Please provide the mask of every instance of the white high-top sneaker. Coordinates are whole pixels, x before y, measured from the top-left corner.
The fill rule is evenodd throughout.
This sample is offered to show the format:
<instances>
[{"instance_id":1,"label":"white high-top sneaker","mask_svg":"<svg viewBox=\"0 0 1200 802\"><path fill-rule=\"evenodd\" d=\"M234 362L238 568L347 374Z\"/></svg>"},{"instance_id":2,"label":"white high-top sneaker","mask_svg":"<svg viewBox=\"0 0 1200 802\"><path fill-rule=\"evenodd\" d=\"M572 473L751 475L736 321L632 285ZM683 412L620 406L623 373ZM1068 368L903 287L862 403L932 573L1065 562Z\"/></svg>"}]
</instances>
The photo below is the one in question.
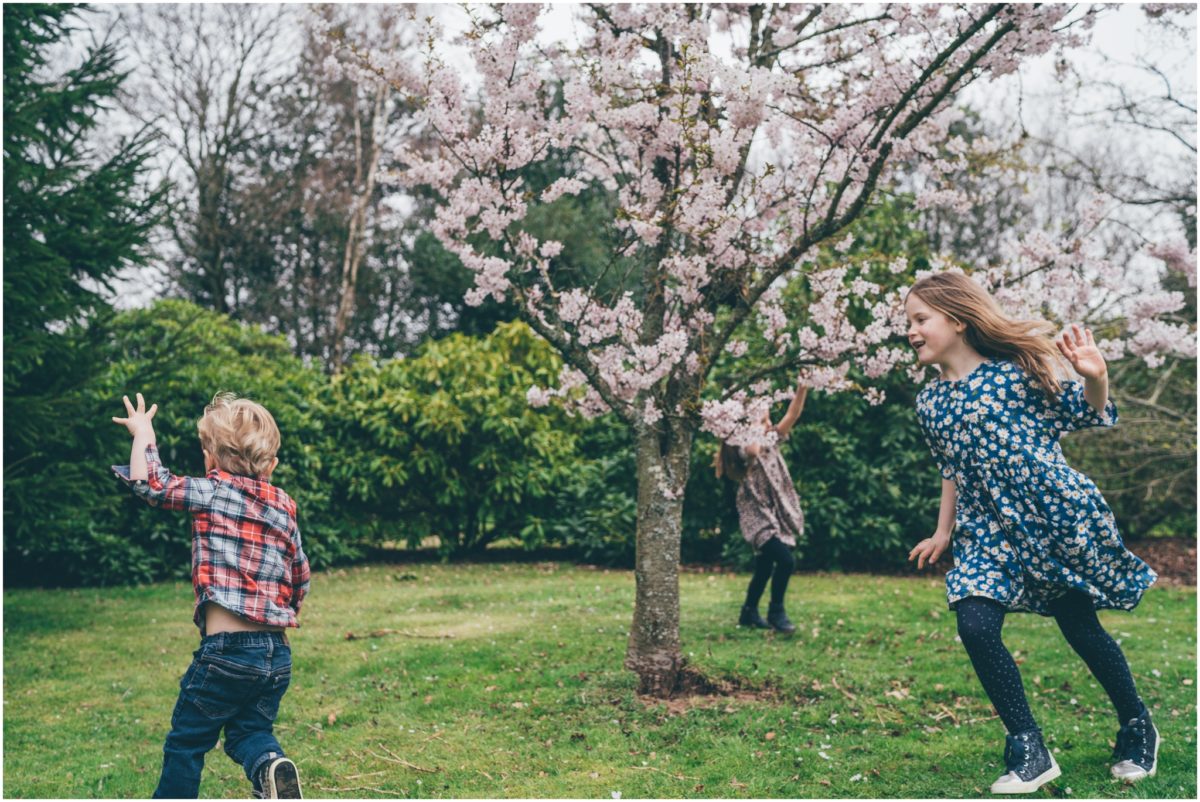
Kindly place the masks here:
<instances>
[{"instance_id":1,"label":"white high-top sneaker","mask_svg":"<svg viewBox=\"0 0 1200 802\"><path fill-rule=\"evenodd\" d=\"M1161 740L1158 732L1151 720L1149 711L1144 705L1142 714L1119 729L1113 754L1114 764L1111 768L1111 773L1114 778L1130 784L1146 777L1155 775L1157 768L1157 757Z\"/></svg>"},{"instance_id":2,"label":"white high-top sneaker","mask_svg":"<svg viewBox=\"0 0 1200 802\"><path fill-rule=\"evenodd\" d=\"M991 785L990 791L995 794L1021 794L1036 791L1043 785L1061 775L1061 770L1051 754L1044 744L1040 730L1032 729L1015 735L1007 735L1004 755L1006 772Z\"/></svg>"}]
</instances>

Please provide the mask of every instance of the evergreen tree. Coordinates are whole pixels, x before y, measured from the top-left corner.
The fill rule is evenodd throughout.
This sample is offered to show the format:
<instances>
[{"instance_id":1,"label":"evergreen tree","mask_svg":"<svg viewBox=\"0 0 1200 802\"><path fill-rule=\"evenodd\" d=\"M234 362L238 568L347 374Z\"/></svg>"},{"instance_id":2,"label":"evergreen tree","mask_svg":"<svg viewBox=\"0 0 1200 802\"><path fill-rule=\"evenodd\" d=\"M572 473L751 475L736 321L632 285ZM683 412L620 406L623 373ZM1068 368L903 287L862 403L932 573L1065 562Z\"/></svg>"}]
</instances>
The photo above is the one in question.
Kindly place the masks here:
<instances>
[{"instance_id":1,"label":"evergreen tree","mask_svg":"<svg viewBox=\"0 0 1200 802\"><path fill-rule=\"evenodd\" d=\"M123 80L114 46L106 42L88 47L68 64L62 63L73 34L82 28L80 6L6 3L3 10L4 107L4 443L4 521L10 535L39 517L25 513L47 507L70 508L71 478L96 467L77 464L70 456L78 450L79 422L99 411L84 409L78 389L104 362L100 322L108 312L112 281L123 267L144 262L148 235L158 220L162 191L148 187L145 177L151 142L144 134L121 139L103 151L95 144L97 127Z\"/></svg>"}]
</instances>

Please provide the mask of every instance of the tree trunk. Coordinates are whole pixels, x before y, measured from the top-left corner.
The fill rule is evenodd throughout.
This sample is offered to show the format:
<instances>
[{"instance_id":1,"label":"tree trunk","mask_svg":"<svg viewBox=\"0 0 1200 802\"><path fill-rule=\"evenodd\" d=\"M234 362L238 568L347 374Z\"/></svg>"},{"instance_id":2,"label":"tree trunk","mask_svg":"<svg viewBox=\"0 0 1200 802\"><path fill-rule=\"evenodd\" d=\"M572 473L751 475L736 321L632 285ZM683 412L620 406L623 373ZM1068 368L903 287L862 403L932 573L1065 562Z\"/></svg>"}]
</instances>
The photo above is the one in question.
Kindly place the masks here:
<instances>
[{"instance_id":1,"label":"tree trunk","mask_svg":"<svg viewBox=\"0 0 1200 802\"><path fill-rule=\"evenodd\" d=\"M331 365L334 373L340 372L345 360L344 354L346 333L354 307L359 269L363 256L363 235L366 222L366 212L373 198L377 171L382 145L382 133L386 120L383 114L387 85L380 82L376 89L372 114L367 160L364 171L363 160L362 123L355 109L356 172L355 187L361 187L361 194L355 201L352 207L344 253L339 305L335 315L332 343Z\"/></svg>"},{"instance_id":2,"label":"tree trunk","mask_svg":"<svg viewBox=\"0 0 1200 802\"><path fill-rule=\"evenodd\" d=\"M637 460L638 484L636 551L636 594L634 616L629 636L625 666L639 676L638 692L662 698L670 696L677 686L683 663L679 635L680 614L678 573L681 538L683 491L688 478L692 431L674 429L661 421L658 426L637 425Z\"/></svg>"}]
</instances>

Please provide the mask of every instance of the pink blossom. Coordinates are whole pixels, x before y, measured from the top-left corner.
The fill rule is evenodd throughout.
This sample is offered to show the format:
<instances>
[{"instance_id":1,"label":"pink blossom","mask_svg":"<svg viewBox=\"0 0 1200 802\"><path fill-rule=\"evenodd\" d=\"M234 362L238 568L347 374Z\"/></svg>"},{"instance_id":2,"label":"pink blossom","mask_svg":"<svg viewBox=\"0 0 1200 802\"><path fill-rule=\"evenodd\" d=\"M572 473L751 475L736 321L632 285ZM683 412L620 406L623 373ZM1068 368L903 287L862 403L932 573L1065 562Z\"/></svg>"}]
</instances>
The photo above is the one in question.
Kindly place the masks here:
<instances>
[{"instance_id":1,"label":"pink blossom","mask_svg":"<svg viewBox=\"0 0 1200 802\"><path fill-rule=\"evenodd\" d=\"M897 344L904 331L903 292L885 283L910 269L903 257L873 265L845 227L821 228L871 188L895 182L900 160L913 172L918 204L961 210L966 190L951 179L971 159L992 160L1012 143L952 136L957 88L1013 71L1030 58L1087 41L1087 26L1073 23L1083 12L1066 5L1007 5L986 22L991 7L959 4L890 5L881 20L873 7L849 4L763 6L757 24L778 52L765 62L750 61L750 10L737 4L579 6L571 40L544 28L541 5L473 7L465 36L470 65L451 64L442 51L445 35L433 20L414 46L371 55L414 102L413 135L392 157L389 175L404 187L429 187L441 201L429 230L473 275L466 303L510 300L556 344L569 366L554 388L531 388L531 404L558 398L586 415L614 410L627 421L661 426L665 397L683 408L682 424L748 443L762 436L760 416L797 376L777 377L723 401L706 381L722 350L749 362L748 338L761 333L773 359L800 365L804 381L833 392L857 388L847 377L851 363L870 381L898 368L919 379L910 350ZM1049 315L1059 323L1097 313L1127 326L1107 346L1145 358L1195 349L1191 328L1173 320L1182 298L1150 282L1131 295L1102 243L1108 200L1083 198L1076 232L1033 232L1009 238L992 263L971 272L1012 314ZM616 249L600 283L590 284L558 263L564 245L534 237L531 223L546 205L585 191L601 195L610 213L588 223ZM1145 251L1195 282L1195 254L1177 242L1152 246ZM552 158L570 173L535 193L519 179ZM338 68L362 71L367 67L342 51ZM932 270L955 267L935 254Z\"/></svg>"}]
</instances>

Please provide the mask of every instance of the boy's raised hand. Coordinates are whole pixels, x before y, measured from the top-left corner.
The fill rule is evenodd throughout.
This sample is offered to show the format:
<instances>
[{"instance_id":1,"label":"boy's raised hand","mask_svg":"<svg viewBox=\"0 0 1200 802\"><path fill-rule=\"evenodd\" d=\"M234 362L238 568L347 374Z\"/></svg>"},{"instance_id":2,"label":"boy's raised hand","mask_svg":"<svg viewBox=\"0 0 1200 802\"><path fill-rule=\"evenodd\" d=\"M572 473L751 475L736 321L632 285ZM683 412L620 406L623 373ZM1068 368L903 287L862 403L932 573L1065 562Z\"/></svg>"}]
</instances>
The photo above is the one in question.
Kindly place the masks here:
<instances>
[{"instance_id":1,"label":"boy's raised hand","mask_svg":"<svg viewBox=\"0 0 1200 802\"><path fill-rule=\"evenodd\" d=\"M135 394L137 402L136 409L127 396L122 396L128 417L120 418L115 416L111 419L116 423L125 425L130 434L136 438L140 435L153 435L152 420L157 410L157 404L152 405L147 411L142 394Z\"/></svg>"}]
</instances>

